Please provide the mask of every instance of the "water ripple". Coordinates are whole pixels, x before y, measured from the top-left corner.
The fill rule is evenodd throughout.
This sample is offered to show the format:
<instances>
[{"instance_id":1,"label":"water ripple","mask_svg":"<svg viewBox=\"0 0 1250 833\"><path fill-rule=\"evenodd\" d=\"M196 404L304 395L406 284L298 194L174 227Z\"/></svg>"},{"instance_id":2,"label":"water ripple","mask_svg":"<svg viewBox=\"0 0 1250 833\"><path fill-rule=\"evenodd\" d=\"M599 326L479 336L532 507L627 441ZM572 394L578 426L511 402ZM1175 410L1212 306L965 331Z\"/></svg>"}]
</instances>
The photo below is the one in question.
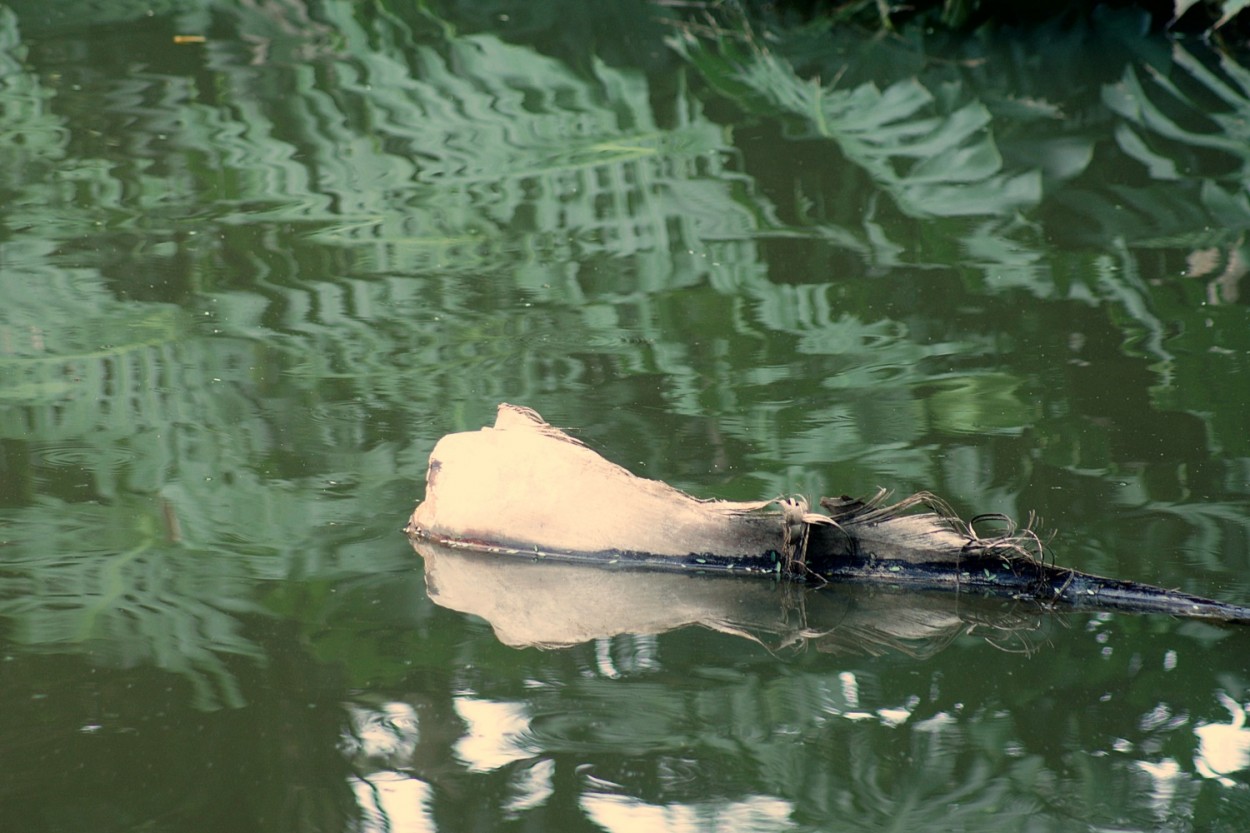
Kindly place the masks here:
<instances>
[{"instance_id":1,"label":"water ripple","mask_svg":"<svg viewBox=\"0 0 1250 833\"><path fill-rule=\"evenodd\" d=\"M56 468L86 468L96 470L117 470L133 461L137 455L131 448L111 444L99 446L75 442L39 444L35 451L35 456L45 465Z\"/></svg>"}]
</instances>

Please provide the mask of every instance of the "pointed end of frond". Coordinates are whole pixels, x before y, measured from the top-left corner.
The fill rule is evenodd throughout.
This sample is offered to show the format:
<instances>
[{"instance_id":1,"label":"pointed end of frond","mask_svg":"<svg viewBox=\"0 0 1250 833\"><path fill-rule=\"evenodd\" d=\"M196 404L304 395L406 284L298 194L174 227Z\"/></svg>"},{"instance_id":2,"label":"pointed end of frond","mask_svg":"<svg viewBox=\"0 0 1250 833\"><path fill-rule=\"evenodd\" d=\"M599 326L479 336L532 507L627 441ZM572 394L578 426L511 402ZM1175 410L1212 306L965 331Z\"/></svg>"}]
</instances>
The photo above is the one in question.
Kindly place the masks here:
<instances>
[{"instance_id":1,"label":"pointed end of frond","mask_svg":"<svg viewBox=\"0 0 1250 833\"><path fill-rule=\"evenodd\" d=\"M820 504L829 514L829 519L852 537L859 539L873 538L889 544L901 555L912 549L926 559L957 558L975 556L1003 558L1007 562L1044 562L1046 547L1036 530L1038 522L1033 514L1022 528L1006 515L998 514L977 515L970 521L962 520L946 502L929 492L919 492L895 502L889 502L889 493L883 489L864 501L847 497L821 499Z\"/></svg>"}]
</instances>

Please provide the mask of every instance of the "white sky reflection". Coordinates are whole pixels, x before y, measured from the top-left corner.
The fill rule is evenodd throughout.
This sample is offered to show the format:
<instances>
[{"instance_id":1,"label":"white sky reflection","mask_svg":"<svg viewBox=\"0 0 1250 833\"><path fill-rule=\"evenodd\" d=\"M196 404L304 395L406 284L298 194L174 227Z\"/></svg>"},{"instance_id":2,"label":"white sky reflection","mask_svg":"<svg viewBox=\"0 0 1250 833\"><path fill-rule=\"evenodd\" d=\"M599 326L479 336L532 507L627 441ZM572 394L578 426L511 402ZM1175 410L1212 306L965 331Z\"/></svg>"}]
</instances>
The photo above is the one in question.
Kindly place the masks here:
<instances>
[{"instance_id":1,"label":"white sky reflection","mask_svg":"<svg viewBox=\"0 0 1250 833\"><path fill-rule=\"evenodd\" d=\"M340 737L340 751L352 761L358 774L347 779L360 809L360 833L433 833L436 829L430 810L431 789L428 784L403 770L409 767L420 737L419 715L411 704L400 700L367 705L350 703L345 706L351 725Z\"/></svg>"},{"instance_id":2,"label":"white sky reflection","mask_svg":"<svg viewBox=\"0 0 1250 833\"><path fill-rule=\"evenodd\" d=\"M351 778L350 782L361 811L361 833L434 833L437 829L429 809L430 795L430 785L414 777L402 773L385 771L371 774L366 778Z\"/></svg>"},{"instance_id":3,"label":"white sky reflection","mask_svg":"<svg viewBox=\"0 0 1250 833\"><path fill-rule=\"evenodd\" d=\"M458 696L454 703L456 711L467 726L466 732L455 745L456 755L470 771L479 772L491 771L512 762L533 757L533 753L525 748L524 737L529 725L529 717L525 706L517 703L499 702Z\"/></svg>"},{"instance_id":4,"label":"white sky reflection","mask_svg":"<svg viewBox=\"0 0 1250 833\"><path fill-rule=\"evenodd\" d=\"M1198 772L1205 777L1215 779L1232 787L1236 782L1226 776L1247 769L1250 765L1250 729L1245 728L1246 714L1244 706L1222 692L1218 695L1220 702L1230 713L1231 723L1215 723L1200 725L1194 730L1199 740L1199 748L1195 758L1195 766Z\"/></svg>"},{"instance_id":5,"label":"white sky reflection","mask_svg":"<svg viewBox=\"0 0 1250 833\"><path fill-rule=\"evenodd\" d=\"M581 804L589 819L611 833L682 833L697 831L701 833L772 833L794 829L796 825L791 819L792 807L789 802L774 797L754 796L738 801L683 803L653 805L632 797L598 794L582 796Z\"/></svg>"}]
</instances>

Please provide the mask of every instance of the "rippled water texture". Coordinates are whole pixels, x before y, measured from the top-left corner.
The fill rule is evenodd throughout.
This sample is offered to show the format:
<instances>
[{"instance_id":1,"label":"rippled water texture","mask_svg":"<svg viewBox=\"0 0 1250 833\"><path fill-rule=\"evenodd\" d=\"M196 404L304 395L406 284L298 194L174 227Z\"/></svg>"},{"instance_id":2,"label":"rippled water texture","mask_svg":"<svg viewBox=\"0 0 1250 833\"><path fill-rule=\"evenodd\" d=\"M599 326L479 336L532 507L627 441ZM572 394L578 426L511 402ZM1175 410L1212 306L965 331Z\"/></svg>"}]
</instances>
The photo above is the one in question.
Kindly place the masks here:
<instances>
[{"instance_id":1,"label":"rippled water texture","mask_svg":"<svg viewBox=\"0 0 1250 833\"><path fill-rule=\"evenodd\" d=\"M1054 531L1049 552L1061 565L1250 603L1250 259L1250 57L1155 33L1130 10L962 37L918 26L883 35L662 4L11 0L0 8L0 828L27 831L389 831L1250 830L1250 630L1160 618L1047 612L1029 604L701 576L656 576L415 552L399 530L422 493L426 459L440 435L487 426L501 400L531 406L615 462L698 495L730 499L935 491L966 516L997 511Z\"/></svg>"}]
</instances>

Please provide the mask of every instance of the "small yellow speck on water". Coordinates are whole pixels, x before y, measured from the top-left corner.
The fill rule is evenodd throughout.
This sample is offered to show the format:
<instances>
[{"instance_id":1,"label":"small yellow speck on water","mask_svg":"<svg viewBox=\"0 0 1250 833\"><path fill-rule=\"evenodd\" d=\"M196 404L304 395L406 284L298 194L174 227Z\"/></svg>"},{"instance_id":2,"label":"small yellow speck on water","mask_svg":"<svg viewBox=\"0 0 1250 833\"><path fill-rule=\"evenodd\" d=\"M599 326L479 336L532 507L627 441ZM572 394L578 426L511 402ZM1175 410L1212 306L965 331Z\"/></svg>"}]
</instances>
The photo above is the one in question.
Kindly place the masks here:
<instances>
[{"instance_id":1,"label":"small yellow speck on water","mask_svg":"<svg viewBox=\"0 0 1250 833\"><path fill-rule=\"evenodd\" d=\"M173 35L173 42L176 44L181 44L206 43L206 37L201 35Z\"/></svg>"}]
</instances>

